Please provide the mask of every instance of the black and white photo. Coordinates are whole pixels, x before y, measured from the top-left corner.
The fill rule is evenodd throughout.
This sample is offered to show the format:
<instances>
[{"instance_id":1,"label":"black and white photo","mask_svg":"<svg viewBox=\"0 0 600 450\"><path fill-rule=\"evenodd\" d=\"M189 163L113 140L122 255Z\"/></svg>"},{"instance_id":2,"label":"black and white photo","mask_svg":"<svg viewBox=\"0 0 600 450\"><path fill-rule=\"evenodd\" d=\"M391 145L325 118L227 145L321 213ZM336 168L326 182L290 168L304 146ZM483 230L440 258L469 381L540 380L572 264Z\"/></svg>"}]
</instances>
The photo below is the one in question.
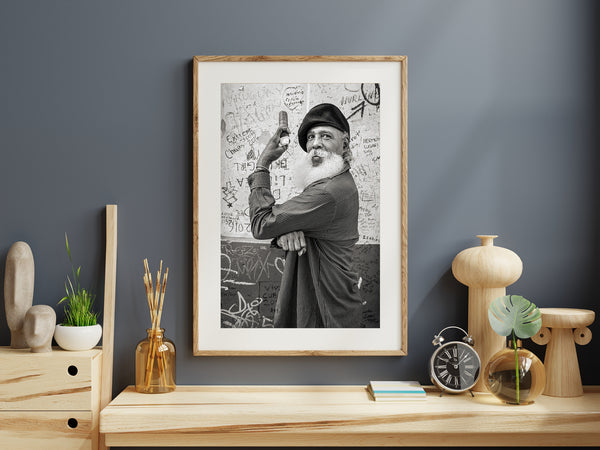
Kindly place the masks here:
<instances>
[{"instance_id":1,"label":"black and white photo","mask_svg":"<svg viewBox=\"0 0 600 450\"><path fill-rule=\"evenodd\" d=\"M222 179L222 249L225 273L222 289L222 327L330 328L379 327L379 103L379 84L328 84L308 85L268 84L223 84L222 89L221 165ZM286 118L284 127L280 123L279 116Z\"/></svg>"},{"instance_id":2,"label":"black and white photo","mask_svg":"<svg viewBox=\"0 0 600 450\"><path fill-rule=\"evenodd\" d=\"M194 240L194 355L261 354L405 354L406 348L406 57L209 57L194 57Z\"/></svg>"}]
</instances>

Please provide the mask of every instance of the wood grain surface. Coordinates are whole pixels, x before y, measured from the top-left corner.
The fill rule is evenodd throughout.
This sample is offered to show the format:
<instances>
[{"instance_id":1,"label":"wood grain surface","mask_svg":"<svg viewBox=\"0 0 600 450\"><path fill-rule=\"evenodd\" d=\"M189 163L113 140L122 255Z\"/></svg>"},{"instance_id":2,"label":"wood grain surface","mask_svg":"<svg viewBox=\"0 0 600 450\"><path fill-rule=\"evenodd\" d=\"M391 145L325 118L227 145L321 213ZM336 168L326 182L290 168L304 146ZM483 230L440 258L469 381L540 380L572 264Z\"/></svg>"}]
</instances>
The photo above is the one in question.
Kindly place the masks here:
<instances>
[{"instance_id":1,"label":"wood grain surface","mask_svg":"<svg viewBox=\"0 0 600 450\"><path fill-rule=\"evenodd\" d=\"M595 318L595 311L590 310L571 308L539 308L542 315L542 323L544 327L555 328L574 328L585 327L591 325Z\"/></svg>"},{"instance_id":2,"label":"wood grain surface","mask_svg":"<svg viewBox=\"0 0 600 450\"><path fill-rule=\"evenodd\" d=\"M103 355L100 393L98 411L106 407L112 398L114 339L115 317L116 285L117 253L117 235L118 209L117 205L106 205L106 242L105 265L105 277L103 323L103 334L102 341ZM100 450L103 450L107 448L101 436L98 446Z\"/></svg>"},{"instance_id":3,"label":"wood grain surface","mask_svg":"<svg viewBox=\"0 0 600 450\"><path fill-rule=\"evenodd\" d=\"M136 394L131 386L116 397L101 414L100 432L105 434L108 445L248 446L299 445L335 446L478 445L589 445L600 442L600 391L594 388L581 397L568 400L542 396L532 405L517 407L504 405L489 394L480 393L440 397L438 392L428 388L427 400L386 403L376 403L370 397L365 386L179 386L174 393L155 395Z\"/></svg>"},{"instance_id":4,"label":"wood grain surface","mask_svg":"<svg viewBox=\"0 0 600 450\"><path fill-rule=\"evenodd\" d=\"M49 409L90 410L92 403L92 379L99 380L101 350L97 349L80 352L63 351L55 347L51 353L32 353L27 349L13 349L6 347L0 347L0 410L32 410ZM71 366L77 367L77 375L70 375L67 369Z\"/></svg>"},{"instance_id":5,"label":"wood grain surface","mask_svg":"<svg viewBox=\"0 0 600 450\"><path fill-rule=\"evenodd\" d=\"M27 349L14 349L7 347L0 347L0 449L34 449L38 448L59 449L98 449L100 402L100 380L102 360L102 350L98 348L86 351L65 351L56 347L50 353L32 353Z\"/></svg>"},{"instance_id":6,"label":"wood grain surface","mask_svg":"<svg viewBox=\"0 0 600 450\"><path fill-rule=\"evenodd\" d=\"M97 425L95 431L92 413L88 411L0 411L0 448L14 450L49 449L72 450L96 449Z\"/></svg>"}]
</instances>

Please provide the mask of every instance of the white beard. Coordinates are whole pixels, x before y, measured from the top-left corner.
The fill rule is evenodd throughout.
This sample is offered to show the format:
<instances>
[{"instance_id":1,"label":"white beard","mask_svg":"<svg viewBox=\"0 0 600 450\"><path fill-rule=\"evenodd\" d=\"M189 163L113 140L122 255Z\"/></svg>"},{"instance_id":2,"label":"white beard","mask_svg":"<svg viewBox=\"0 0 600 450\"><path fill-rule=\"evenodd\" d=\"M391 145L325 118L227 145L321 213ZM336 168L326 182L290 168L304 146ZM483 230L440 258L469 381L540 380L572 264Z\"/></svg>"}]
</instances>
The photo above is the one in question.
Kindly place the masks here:
<instances>
[{"instance_id":1,"label":"white beard","mask_svg":"<svg viewBox=\"0 0 600 450\"><path fill-rule=\"evenodd\" d=\"M342 172L344 168L344 160L342 156L335 153L319 150L313 150L298 159L294 165L294 182L296 187L302 192L307 186L316 181L324 178L328 178L336 175ZM323 159L318 166L313 166L312 158L315 153Z\"/></svg>"}]
</instances>

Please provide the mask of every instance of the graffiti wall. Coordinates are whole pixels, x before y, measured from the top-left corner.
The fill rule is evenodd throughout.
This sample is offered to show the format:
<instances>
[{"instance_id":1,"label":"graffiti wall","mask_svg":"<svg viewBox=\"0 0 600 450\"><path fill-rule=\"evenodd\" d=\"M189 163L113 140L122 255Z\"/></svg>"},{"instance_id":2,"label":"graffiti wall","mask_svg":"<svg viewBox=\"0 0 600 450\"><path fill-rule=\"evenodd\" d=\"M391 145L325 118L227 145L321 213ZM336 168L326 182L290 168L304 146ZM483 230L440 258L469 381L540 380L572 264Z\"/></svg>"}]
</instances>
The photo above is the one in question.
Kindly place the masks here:
<instances>
[{"instance_id":1,"label":"graffiti wall","mask_svg":"<svg viewBox=\"0 0 600 450\"><path fill-rule=\"evenodd\" d=\"M320 103L333 103L344 113L350 125L350 146L354 159L351 170L357 184L360 202L359 219L359 240L355 253L355 265L362 279L361 290L365 304L362 327L379 327L379 249L380 187L379 168L380 153L379 119L380 89L378 84L231 84L221 85L221 202L222 272L222 327L267 327L272 325L279 283L284 266L283 252L253 238L250 231L247 176L256 168L256 161L267 142L277 129L279 112L287 111L292 142L282 157L271 165L271 182L272 192L277 202L283 202L299 193L294 184L293 168L296 159L304 153L297 140L297 131L304 116L310 108Z\"/></svg>"}]
</instances>

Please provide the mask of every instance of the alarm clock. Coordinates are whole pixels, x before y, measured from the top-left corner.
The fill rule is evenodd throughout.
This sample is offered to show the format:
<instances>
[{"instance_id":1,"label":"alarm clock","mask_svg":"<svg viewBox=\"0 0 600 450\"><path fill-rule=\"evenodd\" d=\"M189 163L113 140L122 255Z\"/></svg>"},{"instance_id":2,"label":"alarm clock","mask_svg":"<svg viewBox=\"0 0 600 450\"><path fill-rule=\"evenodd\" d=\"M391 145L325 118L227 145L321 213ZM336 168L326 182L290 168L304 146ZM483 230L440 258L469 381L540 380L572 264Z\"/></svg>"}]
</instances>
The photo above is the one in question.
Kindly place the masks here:
<instances>
[{"instance_id":1,"label":"alarm clock","mask_svg":"<svg viewBox=\"0 0 600 450\"><path fill-rule=\"evenodd\" d=\"M473 340L471 336L461 328L456 326L450 326L445 328L436 335L431 343L437 347L430 358L429 367L429 372L432 382L445 392L454 393L461 393L471 389L477 382L479 378L481 367L481 362L479 356L473 347ZM461 341L452 341L445 343L441 333L452 328L462 331L465 335Z\"/></svg>"}]
</instances>

